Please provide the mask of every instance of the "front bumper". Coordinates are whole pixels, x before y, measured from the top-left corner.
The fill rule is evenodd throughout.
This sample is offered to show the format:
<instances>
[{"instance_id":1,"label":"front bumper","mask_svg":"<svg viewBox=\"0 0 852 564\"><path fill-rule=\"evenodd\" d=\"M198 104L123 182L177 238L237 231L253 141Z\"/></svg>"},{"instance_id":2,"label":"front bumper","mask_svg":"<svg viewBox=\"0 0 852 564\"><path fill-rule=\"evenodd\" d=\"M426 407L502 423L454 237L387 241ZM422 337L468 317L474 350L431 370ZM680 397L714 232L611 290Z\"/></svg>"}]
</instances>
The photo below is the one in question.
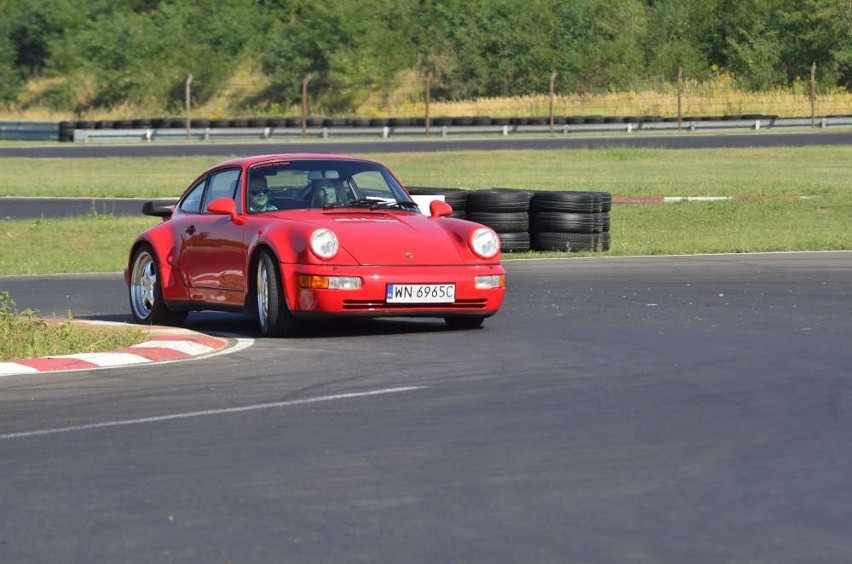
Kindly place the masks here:
<instances>
[{"instance_id":1,"label":"front bumper","mask_svg":"<svg viewBox=\"0 0 852 564\"><path fill-rule=\"evenodd\" d=\"M475 276L494 275L505 276L505 270L499 265L437 266L408 266L402 267L302 265L281 263L281 268L289 307L294 315L302 317L321 317L326 315L381 316L415 316L438 317L453 315L474 315L486 317L495 314L501 306L505 295L505 287L482 289L475 287ZM398 284L456 284L455 301L451 303L434 303L400 304L386 302L386 290L389 283ZM334 276L356 276L362 279L361 288L354 290L302 288L298 283L299 275Z\"/></svg>"}]
</instances>

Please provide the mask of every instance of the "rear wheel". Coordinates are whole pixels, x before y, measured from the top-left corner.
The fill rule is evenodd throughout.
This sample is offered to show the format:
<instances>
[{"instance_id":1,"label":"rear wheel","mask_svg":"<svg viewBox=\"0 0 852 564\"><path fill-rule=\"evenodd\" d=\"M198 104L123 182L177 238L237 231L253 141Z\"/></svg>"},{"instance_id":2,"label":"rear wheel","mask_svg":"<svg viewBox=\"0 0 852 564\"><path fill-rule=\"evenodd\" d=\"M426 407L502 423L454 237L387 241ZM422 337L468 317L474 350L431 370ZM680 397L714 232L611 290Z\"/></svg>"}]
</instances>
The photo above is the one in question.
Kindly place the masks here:
<instances>
[{"instance_id":1,"label":"rear wheel","mask_svg":"<svg viewBox=\"0 0 852 564\"><path fill-rule=\"evenodd\" d=\"M473 329L480 328L484 321L485 317L479 316L450 316L444 318L445 322L450 329Z\"/></svg>"},{"instance_id":2,"label":"rear wheel","mask_svg":"<svg viewBox=\"0 0 852 564\"><path fill-rule=\"evenodd\" d=\"M172 325L182 323L187 316L187 312L178 312L168 309L162 297L161 280L159 271L153 250L149 245L142 245L136 252L133 258L129 289L129 295L132 315L137 323L148 324L163 324Z\"/></svg>"},{"instance_id":3,"label":"rear wheel","mask_svg":"<svg viewBox=\"0 0 852 564\"><path fill-rule=\"evenodd\" d=\"M256 315L261 335L269 337L274 336L287 336L296 334L299 327L298 321L292 317L284 296L282 278L277 263L269 253L265 251L260 254L257 264L255 281L256 295Z\"/></svg>"}]
</instances>

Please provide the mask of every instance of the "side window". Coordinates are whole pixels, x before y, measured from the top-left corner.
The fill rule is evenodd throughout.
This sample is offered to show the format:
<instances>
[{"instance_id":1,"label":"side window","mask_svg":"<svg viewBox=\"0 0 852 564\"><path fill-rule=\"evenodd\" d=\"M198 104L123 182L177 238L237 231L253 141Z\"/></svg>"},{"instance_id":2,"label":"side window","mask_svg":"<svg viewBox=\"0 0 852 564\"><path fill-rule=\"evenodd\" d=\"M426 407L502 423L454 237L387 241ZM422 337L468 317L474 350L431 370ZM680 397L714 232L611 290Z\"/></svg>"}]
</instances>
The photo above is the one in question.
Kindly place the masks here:
<instances>
[{"instance_id":1,"label":"side window","mask_svg":"<svg viewBox=\"0 0 852 564\"><path fill-rule=\"evenodd\" d=\"M235 200L240 174L240 169L231 169L219 172L210 176L207 193L205 200L205 211L210 202L219 198L227 197Z\"/></svg>"},{"instance_id":2,"label":"side window","mask_svg":"<svg viewBox=\"0 0 852 564\"><path fill-rule=\"evenodd\" d=\"M365 195L374 197L391 198L395 197L387 182L380 172L371 170L367 170L353 175L352 179Z\"/></svg>"},{"instance_id":3,"label":"side window","mask_svg":"<svg viewBox=\"0 0 852 564\"><path fill-rule=\"evenodd\" d=\"M201 209L201 204L205 182L204 180L200 180L196 185L191 188L183 200L180 205L180 210L189 213L200 213Z\"/></svg>"}]
</instances>

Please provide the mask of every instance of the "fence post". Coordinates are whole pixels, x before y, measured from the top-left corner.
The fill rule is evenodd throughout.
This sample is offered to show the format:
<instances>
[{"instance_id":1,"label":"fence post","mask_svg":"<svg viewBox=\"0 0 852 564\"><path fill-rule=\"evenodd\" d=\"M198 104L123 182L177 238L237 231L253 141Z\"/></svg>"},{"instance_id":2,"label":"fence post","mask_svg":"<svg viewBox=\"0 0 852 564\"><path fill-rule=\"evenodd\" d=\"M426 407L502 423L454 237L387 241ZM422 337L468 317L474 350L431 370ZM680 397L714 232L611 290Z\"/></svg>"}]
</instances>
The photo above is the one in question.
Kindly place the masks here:
<instances>
[{"instance_id":1,"label":"fence post","mask_svg":"<svg viewBox=\"0 0 852 564\"><path fill-rule=\"evenodd\" d=\"M549 93L550 97L549 102L549 128L551 136L554 132L554 107L555 85L555 80L557 76L557 72L554 70L551 74L550 78Z\"/></svg>"},{"instance_id":2,"label":"fence post","mask_svg":"<svg viewBox=\"0 0 852 564\"><path fill-rule=\"evenodd\" d=\"M185 87L186 130L186 139L189 140L190 138L191 124L191 84L193 79L193 75L189 74L186 80Z\"/></svg>"},{"instance_id":3,"label":"fence post","mask_svg":"<svg viewBox=\"0 0 852 564\"><path fill-rule=\"evenodd\" d=\"M814 62L811 68L810 93L809 97L811 116L811 127L814 128L815 126L815 108L816 86L816 63Z\"/></svg>"},{"instance_id":4,"label":"fence post","mask_svg":"<svg viewBox=\"0 0 852 564\"><path fill-rule=\"evenodd\" d=\"M677 77L677 128L679 132L682 128L682 107L683 85L683 69L679 67Z\"/></svg>"},{"instance_id":5,"label":"fence post","mask_svg":"<svg viewBox=\"0 0 852 564\"><path fill-rule=\"evenodd\" d=\"M307 74L304 78L302 84L301 119L301 135L303 138L306 137L307 117L308 110L307 89L308 84L311 78L311 74Z\"/></svg>"},{"instance_id":6,"label":"fence post","mask_svg":"<svg viewBox=\"0 0 852 564\"><path fill-rule=\"evenodd\" d=\"M425 83L425 136L430 136L430 113L431 91L431 83L433 75L431 71L427 75Z\"/></svg>"}]
</instances>

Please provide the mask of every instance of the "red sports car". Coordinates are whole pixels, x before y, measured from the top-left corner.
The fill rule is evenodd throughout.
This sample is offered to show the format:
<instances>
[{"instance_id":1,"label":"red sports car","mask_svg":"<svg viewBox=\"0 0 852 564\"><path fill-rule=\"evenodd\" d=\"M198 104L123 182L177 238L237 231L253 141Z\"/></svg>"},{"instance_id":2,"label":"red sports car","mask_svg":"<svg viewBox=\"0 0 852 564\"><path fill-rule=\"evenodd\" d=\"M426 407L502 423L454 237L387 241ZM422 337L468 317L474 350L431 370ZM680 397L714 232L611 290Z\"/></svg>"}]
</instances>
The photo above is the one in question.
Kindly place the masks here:
<instances>
[{"instance_id":1,"label":"red sports car","mask_svg":"<svg viewBox=\"0 0 852 564\"><path fill-rule=\"evenodd\" d=\"M505 294L505 272L500 263L500 240L491 228L449 216L453 209L443 201L432 201L425 216L392 172L378 162L346 156L310 154L283 154L247 157L226 161L207 170L189 186L175 206L156 206L151 201L142 208L145 214L163 217L163 222L141 233L132 244L125 276L134 320L143 324L177 324L192 310L241 311L257 319L262 336L297 334L302 320L322 317L383 316L440 317L451 327L475 328L499 310Z\"/></svg>"}]
</instances>

